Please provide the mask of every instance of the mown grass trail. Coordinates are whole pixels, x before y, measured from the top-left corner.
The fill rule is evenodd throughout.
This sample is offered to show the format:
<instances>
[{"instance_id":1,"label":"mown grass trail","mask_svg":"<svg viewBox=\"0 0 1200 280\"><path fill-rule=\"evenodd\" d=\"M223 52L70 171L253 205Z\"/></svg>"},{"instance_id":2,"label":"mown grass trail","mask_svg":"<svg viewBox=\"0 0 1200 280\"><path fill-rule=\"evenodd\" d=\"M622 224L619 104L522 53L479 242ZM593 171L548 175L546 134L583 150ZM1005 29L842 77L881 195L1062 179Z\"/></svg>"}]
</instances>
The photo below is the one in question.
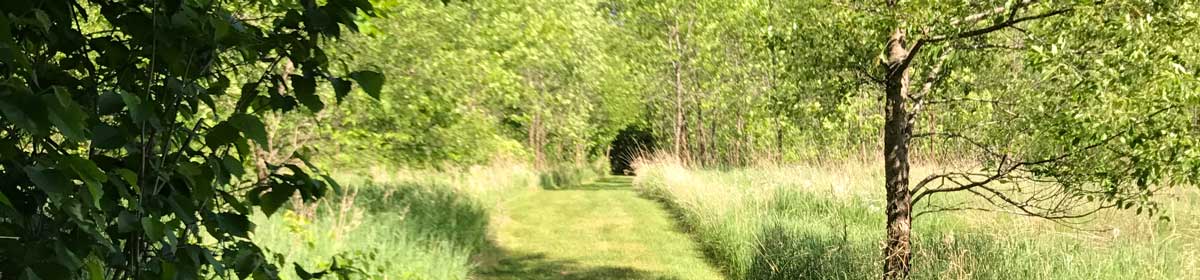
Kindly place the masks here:
<instances>
[{"instance_id":1,"label":"mown grass trail","mask_svg":"<svg viewBox=\"0 0 1200 280\"><path fill-rule=\"evenodd\" d=\"M705 262L697 247L687 235L678 231L675 223L661 206L655 202L638 197L631 185L632 177L608 177L589 184L565 190L549 190L536 192L514 199L505 208L507 219L500 221L496 238L502 256L496 264L483 268L477 278L484 279L722 279L719 273Z\"/></svg>"}]
</instances>

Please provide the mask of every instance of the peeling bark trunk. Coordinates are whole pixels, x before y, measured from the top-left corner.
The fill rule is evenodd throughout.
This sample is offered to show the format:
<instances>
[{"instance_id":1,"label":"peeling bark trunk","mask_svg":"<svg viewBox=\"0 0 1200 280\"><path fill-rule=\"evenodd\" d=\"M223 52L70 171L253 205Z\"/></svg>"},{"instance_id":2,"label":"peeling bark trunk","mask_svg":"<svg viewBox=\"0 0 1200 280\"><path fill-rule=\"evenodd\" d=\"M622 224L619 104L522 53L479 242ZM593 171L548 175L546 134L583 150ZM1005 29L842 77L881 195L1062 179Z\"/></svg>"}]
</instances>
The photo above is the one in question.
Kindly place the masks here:
<instances>
[{"instance_id":1,"label":"peeling bark trunk","mask_svg":"<svg viewBox=\"0 0 1200 280\"><path fill-rule=\"evenodd\" d=\"M905 32L901 29L895 29L888 43L887 78L885 88L886 94L884 136L884 153L885 185L887 205L886 210L887 220L886 231L887 237L884 250L884 279L908 279L911 256L911 196L908 185L909 165L908 150L911 131L906 104L908 95L911 72L905 62L908 58L908 52L905 48Z\"/></svg>"}]
</instances>

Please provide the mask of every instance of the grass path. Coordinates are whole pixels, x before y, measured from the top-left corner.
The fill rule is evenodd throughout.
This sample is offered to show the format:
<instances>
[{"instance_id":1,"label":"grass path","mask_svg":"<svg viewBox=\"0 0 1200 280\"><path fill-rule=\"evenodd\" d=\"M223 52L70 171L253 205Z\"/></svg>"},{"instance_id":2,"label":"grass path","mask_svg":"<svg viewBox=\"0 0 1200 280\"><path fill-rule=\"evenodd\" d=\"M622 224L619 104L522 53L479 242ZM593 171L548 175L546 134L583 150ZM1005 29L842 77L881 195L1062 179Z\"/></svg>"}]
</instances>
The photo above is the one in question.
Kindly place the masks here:
<instances>
[{"instance_id":1,"label":"grass path","mask_svg":"<svg viewBox=\"0 0 1200 280\"><path fill-rule=\"evenodd\" d=\"M697 247L687 235L678 231L668 213L655 202L641 198L632 190L630 177L608 177L586 185L566 190L549 190L536 192L515 199L505 206L507 219L499 224L497 240L502 256L498 263L482 270L476 278L485 279L721 279L720 274L704 261Z\"/></svg>"}]
</instances>

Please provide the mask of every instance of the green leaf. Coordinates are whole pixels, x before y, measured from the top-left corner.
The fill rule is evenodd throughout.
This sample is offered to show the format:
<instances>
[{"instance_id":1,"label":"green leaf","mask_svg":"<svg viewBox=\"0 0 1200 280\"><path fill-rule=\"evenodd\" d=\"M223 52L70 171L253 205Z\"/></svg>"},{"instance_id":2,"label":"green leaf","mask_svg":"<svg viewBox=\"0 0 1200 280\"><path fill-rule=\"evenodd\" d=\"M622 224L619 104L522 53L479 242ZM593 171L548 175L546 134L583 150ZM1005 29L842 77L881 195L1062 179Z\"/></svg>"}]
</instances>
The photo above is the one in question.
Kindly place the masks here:
<instances>
[{"instance_id":1,"label":"green leaf","mask_svg":"<svg viewBox=\"0 0 1200 280\"><path fill-rule=\"evenodd\" d=\"M223 231L235 236L246 238L249 238L248 233L253 231L254 227L254 224L250 222L246 216L240 214L230 213L220 213L215 216L218 224L222 229Z\"/></svg>"},{"instance_id":2,"label":"green leaf","mask_svg":"<svg viewBox=\"0 0 1200 280\"><path fill-rule=\"evenodd\" d=\"M233 27L229 22L220 17L209 17L209 21L214 30L214 40L218 42L222 41L230 35L230 31Z\"/></svg>"},{"instance_id":3,"label":"green leaf","mask_svg":"<svg viewBox=\"0 0 1200 280\"><path fill-rule=\"evenodd\" d=\"M205 136L205 144L211 149L215 151L220 147L233 143L238 139L238 130L227 122L221 122L209 129Z\"/></svg>"},{"instance_id":4,"label":"green leaf","mask_svg":"<svg viewBox=\"0 0 1200 280\"><path fill-rule=\"evenodd\" d=\"M236 253L236 255L233 259L234 263L235 272L239 278L244 279L259 268L262 265L263 259L260 254L249 247L241 247Z\"/></svg>"},{"instance_id":5,"label":"green leaf","mask_svg":"<svg viewBox=\"0 0 1200 280\"><path fill-rule=\"evenodd\" d=\"M5 17L0 17L0 47L8 47L4 45L13 44L13 39L10 27L10 24L7 16L3 16Z\"/></svg>"},{"instance_id":6,"label":"green leaf","mask_svg":"<svg viewBox=\"0 0 1200 280\"><path fill-rule=\"evenodd\" d=\"M73 99L70 93L64 87L54 86L52 94L42 95L42 100L49 112L49 119L67 138L77 141L85 141L89 139L89 133L85 126L86 124L86 115L79 106Z\"/></svg>"},{"instance_id":7,"label":"green leaf","mask_svg":"<svg viewBox=\"0 0 1200 280\"><path fill-rule=\"evenodd\" d=\"M141 224L146 236L150 238L150 241L158 241L162 239L164 235L165 225L156 217L143 217L141 220Z\"/></svg>"},{"instance_id":8,"label":"green leaf","mask_svg":"<svg viewBox=\"0 0 1200 280\"><path fill-rule=\"evenodd\" d=\"M292 86L296 94L298 100L312 111L315 112L321 111L324 107L324 105L320 99L316 94L316 85L315 80L309 76L292 75L291 78Z\"/></svg>"},{"instance_id":9,"label":"green leaf","mask_svg":"<svg viewBox=\"0 0 1200 280\"><path fill-rule=\"evenodd\" d=\"M352 83L344 79L339 78L335 78L330 81L335 93L335 98L337 103L340 104L344 98L344 97L348 95L352 88Z\"/></svg>"},{"instance_id":10,"label":"green leaf","mask_svg":"<svg viewBox=\"0 0 1200 280\"><path fill-rule=\"evenodd\" d=\"M133 191L140 193L140 189L138 185L138 175L131 170L123 168L118 168L115 172L127 183L135 190Z\"/></svg>"},{"instance_id":11,"label":"green leaf","mask_svg":"<svg viewBox=\"0 0 1200 280\"><path fill-rule=\"evenodd\" d=\"M48 127L50 123L46 116L46 106L40 98L21 92L13 92L6 94L0 94L0 112L5 119L18 127L26 130L36 135L45 135Z\"/></svg>"},{"instance_id":12,"label":"green leaf","mask_svg":"<svg viewBox=\"0 0 1200 280\"><path fill-rule=\"evenodd\" d=\"M350 74L349 76L357 82L370 97L377 99L379 99L383 84L385 83L385 78L381 73L370 71L358 71Z\"/></svg>"},{"instance_id":13,"label":"green leaf","mask_svg":"<svg viewBox=\"0 0 1200 280\"><path fill-rule=\"evenodd\" d=\"M25 172L37 187L48 193L66 193L71 192L74 188L74 184L71 183L63 173L55 169L38 166L29 166L24 168Z\"/></svg>"},{"instance_id":14,"label":"green leaf","mask_svg":"<svg viewBox=\"0 0 1200 280\"><path fill-rule=\"evenodd\" d=\"M96 183L88 183L84 185L87 186L88 192L92 199L93 207L94 205L97 209L101 208L100 202L103 196L103 192L101 184Z\"/></svg>"},{"instance_id":15,"label":"green leaf","mask_svg":"<svg viewBox=\"0 0 1200 280\"><path fill-rule=\"evenodd\" d=\"M129 111L130 115L134 122L139 123L149 120L149 115L148 108L143 105L141 98L134 94L122 91L120 94L122 99L125 103L126 107Z\"/></svg>"},{"instance_id":16,"label":"green leaf","mask_svg":"<svg viewBox=\"0 0 1200 280\"><path fill-rule=\"evenodd\" d=\"M106 92L101 94L97 102L98 104L98 112L102 115L109 115L117 113L121 111L121 109L125 108L125 104L122 96L116 93L111 91Z\"/></svg>"},{"instance_id":17,"label":"green leaf","mask_svg":"<svg viewBox=\"0 0 1200 280\"><path fill-rule=\"evenodd\" d=\"M276 185L270 187L269 191L262 195L259 199L259 205L267 216L273 215L295 192L295 188L290 186L280 185Z\"/></svg>"},{"instance_id":18,"label":"green leaf","mask_svg":"<svg viewBox=\"0 0 1200 280\"><path fill-rule=\"evenodd\" d=\"M118 228L119 233L126 233L134 231L137 229L139 221L135 214L131 212L127 211L122 211L118 216L117 222Z\"/></svg>"},{"instance_id":19,"label":"green leaf","mask_svg":"<svg viewBox=\"0 0 1200 280\"><path fill-rule=\"evenodd\" d=\"M245 214L249 214L249 209L238 199L232 195L227 192L218 190L218 193L224 201L230 205L233 209L239 213Z\"/></svg>"},{"instance_id":20,"label":"green leaf","mask_svg":"<svg viewBox=\"0 0 1200 280\"><path fill-rule=\"evenodd\" d=\"M256 82L252 83L246 83L242 85L241 90L241 95L238 100L236 106L235 110L238 112L242 112L251 105L256 98L257 98L260 91L259 88L259 83Z\"/></svg>"},{"instance_id":21,"label":"green leaf","mask_svg":"<svg viewBox=\"0 0 1200 280\"><path fill-rule=\"evenodd\" d=\"M124 134L115 127L107 124L100 124L92 127L92 141L93 147L100 149L116 149L122 147L127 141Z\"/></svg>"},{"instance_id":22,"label":"green leaf","mask_svg":"<svg viewBox=\"0 0 1200 280\"><path fill-rule=\"evenodd\" d=\"M177 275L177 270L175 265L171 262L163 261L165 262L160 262L160 268L161 279L168 280L172 279L176 279Z\"/></svg>"},{"instance_id":23,"label":"green leaf","mask_svg":"<svg viewBox=\"0 0 1200 280\"><path fill-rule=\"evenodd\" d=\"M83 265L82 261L69 249L61 242L55 242L54 248L55 254L58 259L59 263L73 270L82 267Z\"/></svg>"},{"instance_id":24,"label":"green leaf","mask_svg":"<svg viewBox=\"0 0 1200 280\"><path fill-rule=\"evenodd\" d=\"M239 161L230 155L225 155L221 158L221 162L225 169L236 177L240 177L244 175L245 171L241 161Z\"/></svg>"},{"instance_id":25,"label":"green leaf","mask_svg":"<svg viewBox=\"0 0 1200 280\"><path fill-rule=\"evenodd\" d=\"M98 260L94 259L85 262L87 272L90 280L104 280L106 275L105 274L103 266ZM91 258L95 258L94 256Z\"/></svg>"},{"instance_id":26,"label":"green leaf","mask_svg":"<svg viewBox=\"0 0 1200 280\"><path fill-rule=\"evenodd\" d=\"M246 114L238 114L230 117L228 122L242 132L247 138L251 139L260 145L260 147L270 147L264 125L258 117Z\"/></svg>"},{"instance_id":27,"label":"green leaf","mask_svg":"<svg viewBox=\"0 0 1200 280\"><path fill-rule=\"evenodd\" d=\"M24 280L41 280L41 279L31 268L27 267L26 267L19 279Z\"/></svg>"},{"instance_id":28,"label":"green leaf","mask_svg":"<svg viewBox=\"0 0 1200 280\"><path fill-rule=\"evenodd\" d=\"M14 207L10 201L7 197L7 196L2 193L4 192L0 192L0 204L3 204L11 208L15 208Z\"/></svg>"},{"instance_id":29,"label":"green leaf","mask_svg":"<svg viewBox=\"0 0 1200 280\"><path fill-rule=\"evenodd\" d=\"M310 273L304 269L302 267L299 263L293 263L295 272L300 279L308 280L309 279L319 279L325 276L329 271L321 271L314 273Z\"/></svg>"},{"instance_id":30,"label":"green leaf","mask_svg":"<svg viewBox=\"0 0 1200 280\"><path fill-rule=\"evenodd\" d=\"M79 178L86 182L91 182L100 183L107 182L108 178L106 174L96 164L90 160L75 156L70 156L63 158L62 162L79 176Z\"/></svg>"}]
</instances>

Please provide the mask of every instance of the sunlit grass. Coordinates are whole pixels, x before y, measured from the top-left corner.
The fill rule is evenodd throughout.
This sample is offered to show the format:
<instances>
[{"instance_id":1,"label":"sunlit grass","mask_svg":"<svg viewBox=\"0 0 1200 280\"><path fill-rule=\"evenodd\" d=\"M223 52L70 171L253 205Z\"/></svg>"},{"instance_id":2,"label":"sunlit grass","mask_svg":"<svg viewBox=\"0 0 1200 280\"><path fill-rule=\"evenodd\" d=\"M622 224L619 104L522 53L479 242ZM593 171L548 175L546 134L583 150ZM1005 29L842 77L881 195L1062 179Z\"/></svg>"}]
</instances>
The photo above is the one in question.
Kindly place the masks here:
<instances>
[{"instance_id":1,"label":"sunlit grass","mask_svg":"<svg viewBox=\"0 0 1200 280\"><path fill-rule=\"evenodd\" d=\"M364 279L468 279L480 261L474 258L490 247L489 233L504 200L514 196L538 190L538 174L521 164L496 164L448 171L373 170L359 174L342 174L337 176L346 190L343 194L330 196L315 204L293 205L270 220L260 215L253 220L259 225L252 238L271 252L281 254L287 262L297 262L311 272L329 267L334 259L361 271L360 277ZM281 277L297 280L291 267L283 267Z\"/></svg>"},{"instance_id":2,"label":"sunlit grass","mask_svg":"<svg viewBox=\"0 0 1200 280\"><path fill-rule=\"evenodd\" d=\"M644 193L664 201L690 230L708 256L721 265L722 270L734 279L877 279L882 270L880 259L884 229L882 173L877 164L850 161L831 164L781 167L767 166L726 171L699 171L685 168L667 160L639 162L635 185ZM1160 200L1173 222L1117 211L1101 212L1091 221L1078 226L1090 230L1077 230L1045 220L992 212L959 212L925 215L915 221L913 275L917 279L1200 279L1200 221L1200 213L1193 209L1200 197L1195 187L1175 190ZM914 178L942 168L936 166L914 167ZM949 196L938 199L963 200L969 197Z\"/></svg>"},{"instance_id":3,"label":"sunlit grass","mask_svg":"<svg viewBox=\"0 0 1200 280\"><path fill-rule=\"evenodd\" d=\"M685 279L690 280L721 279L721 275L706 263L698 248L685 233L678 231L676 223L657 203L639 197L633 190L628 177L610 177L564 190L550 190L526 194L512 201L509 206L511 220L507 221L497 229L497 239L501 255L495 264L482 270L480 279L501 280L580 279Z\"/></svg>"}]
</instances>

